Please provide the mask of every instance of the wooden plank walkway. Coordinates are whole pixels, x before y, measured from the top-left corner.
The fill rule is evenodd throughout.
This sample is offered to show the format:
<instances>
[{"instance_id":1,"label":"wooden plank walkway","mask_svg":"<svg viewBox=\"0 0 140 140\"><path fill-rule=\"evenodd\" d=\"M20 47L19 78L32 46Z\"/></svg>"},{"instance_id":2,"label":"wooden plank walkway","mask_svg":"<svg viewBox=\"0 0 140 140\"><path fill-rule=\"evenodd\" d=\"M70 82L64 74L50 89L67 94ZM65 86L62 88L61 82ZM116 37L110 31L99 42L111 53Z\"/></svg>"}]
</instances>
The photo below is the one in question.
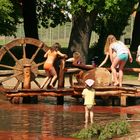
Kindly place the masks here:
<instances>
[{"instance_id":1,"label":"wooden plank walkway","mask_svg":"<svg viewBox=\"0 0 140 140\"><path fill-rule=\"evenodd\" d=\"M10 90L5 90L6 96L9 97L17 97L34 96L52 96L56 97L63 96L81 96L81 93L84 88L83 86L75 86L71 88L63 88L45 89L28 89ZM125 106L127 105L126 101L128 96L129 97L140 97L140 87L138 87L138 88L134 86L132 87L121 87L107 86L105 87L95 87L96 92L96 96L105 97L119 97L120 99L120 104L121 106Z\"/></svg>"}]
</instances>

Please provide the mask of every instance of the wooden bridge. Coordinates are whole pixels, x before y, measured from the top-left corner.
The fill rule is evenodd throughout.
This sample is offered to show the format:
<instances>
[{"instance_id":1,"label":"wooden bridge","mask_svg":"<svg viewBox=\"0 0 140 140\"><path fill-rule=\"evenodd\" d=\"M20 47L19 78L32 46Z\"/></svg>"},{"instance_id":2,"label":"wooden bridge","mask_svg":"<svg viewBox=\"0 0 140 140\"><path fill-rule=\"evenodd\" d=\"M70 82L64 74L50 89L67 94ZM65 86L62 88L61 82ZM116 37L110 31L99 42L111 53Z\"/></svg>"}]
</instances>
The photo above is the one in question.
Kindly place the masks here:
<instances>
[{"instance_id":1,"label":"wooden bridge","mask_svg":"<svg viewBox=\"0 0 140 140\"><path fill-rule=\"evenodd\" d=\"M84 88L84 81L89 78L95 80L95 84L96 96L99 96L103 98L106 97L119 97L120 99L120 104L121 106L125 106L127 105L126 101L128 96L129 97L140 97L140 87L138 86L131 86L133 85L120 87L110 86L111 81L109 69L105 68L95 68L91 66L83 65L74 65L75 68L66 68L65 65L65 60L63 59L60 60L60 67L58 75L58 85L56 88L52 89L40 89L40 82L39 82L35 79L40 76L46 76L44 72L43 74L39 69L39 65L40 66L44 64L44 62L38 62L40 63L35 62L35 58L41 50L45 53L45 51L49 49L44 43L38 40L30 38L22 38L20 39L16 39L13 41L3 46L0 50L0 60L1 62L3 58L8 55L15 61L14 65L12 66L8 64L0 64L0 67L5 68L11 70L2 70L2 72L0 72L0 78L1 76L0 83L1 83L0 88L1 91L5 92L7 97L14 102L14 99L19 99L19 97L23 97L23 98L27 96L29 97L38 96L54 96L58 98L58 103L60 100L61 104L63 104L64 98L64 96L75 96L81 97L81 93ZM25 51L26 44L30 44L35 46L36 47L36 51L30 59L26 57L26 49ZM17 58L16 54L11 51L14 46L17 46L22 47L22 54L23 54L21 58ZM16 83L12 89L10 88L6 88L4 84L3 83L11 79L15 77ZM65 87L65 82L66 76L70 77L70 87ZM126 68L125 70L127 71L140 72L140 68ZM74 84L72 76L76 75L77 79L77 83L75 83ZM37 88L32 87L32 82L36 84ZM22 84L21 88L18 87Z\"/></svg>"}]
</instances>

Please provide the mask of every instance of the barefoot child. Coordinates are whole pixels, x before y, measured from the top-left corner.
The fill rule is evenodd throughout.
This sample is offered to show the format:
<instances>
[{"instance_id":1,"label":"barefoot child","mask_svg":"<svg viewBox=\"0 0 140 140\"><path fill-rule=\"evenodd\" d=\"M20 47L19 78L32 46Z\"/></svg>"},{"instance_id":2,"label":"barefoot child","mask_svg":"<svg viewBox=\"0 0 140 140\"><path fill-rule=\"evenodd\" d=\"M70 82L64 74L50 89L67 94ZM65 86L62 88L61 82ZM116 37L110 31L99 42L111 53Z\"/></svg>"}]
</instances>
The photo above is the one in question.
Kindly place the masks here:
<instances>
[{"instance_id":1,"label":"barefoot child","mask_svg":"<svg viewBox=\"0 0 140 140\"><path fill-rule=\"evenodd\" d=\"M62 54L59 50L61 47L62 46L58 43L54 43L56 44L53 44L51 48L45 53L44 57L47 58L44 64L44 68L46 72L47 74L48 72L48 75L45 79L41 87L42 89L46 84L47 86L50 82L50 88L53 88L55 80L57 79L57 74L55 69L53 65L55 60L56 60L58 56L63 57L65 57L66 59L67 55L66 54Z\"/></svg>"},{"instance_id":2,"label":"barefoot child","mask_svg":"<svg viewBox=\"0 0 140 140\"><path fill-rule=\"evenodd\" d=\"M88 78L85 82L86 87L85 88L82 93L82 95L84 99L85 111L85 124L89 123L88 122L89 116L90 118L90 122L92 125L93 121L94 113L93 112L93 108L95 101L95 89L93 89L94 81L95 80L89 79Z\"/></svg>"}]
</instances>

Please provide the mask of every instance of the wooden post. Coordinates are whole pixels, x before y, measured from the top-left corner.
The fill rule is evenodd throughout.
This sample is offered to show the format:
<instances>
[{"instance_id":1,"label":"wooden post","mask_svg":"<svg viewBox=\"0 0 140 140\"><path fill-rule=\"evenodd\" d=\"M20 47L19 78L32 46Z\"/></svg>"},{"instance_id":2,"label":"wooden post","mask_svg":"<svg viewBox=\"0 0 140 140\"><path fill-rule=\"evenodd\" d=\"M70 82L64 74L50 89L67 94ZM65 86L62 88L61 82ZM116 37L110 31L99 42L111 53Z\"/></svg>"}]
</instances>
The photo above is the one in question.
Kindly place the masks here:
<instances>
[{"instance_id":1,"label":"wooden post","mask_svg":"<svg viewBox=\"0 0 140 140\"><path fill-rule=\"evenodd\" d=\"M23 88L26 89L30 89L31 87L31 66L29 64L25 64L27 65L24 65L24 71L23 69L24 75Z\"/></svg>"},{"instance_id":2,"label":"wooden post","mask_svg":"<svg viewBox=\"0 0 140 140\"><path fill-rule=\"evenodd\" d=\"M24 64L24 71L23 69L24 76L23 85L23 89L31 89L31 65L30 64L26 64L25 66ZM35 96L30 97L32 96L26 96L28 97L23 97L23 103L38 103L38 98L39 97Z\"/></svg>"},{"instance_id":3,"label":"wooden post","mask_svg":"<svg viewBox=\"0 0 140 140\"><path fill-rule=\"evenodd\" d=\"M64 88L64 73L65 63L65 59L64 58L60 60L60 65L59 74L58 78L59 76L58 81L58 88ZM58 95L57 100L57 104L59 105L63 105L64 103L64 96L60 96L60 98Z\"/></svg>"},{"instance_id":4,"label":"wooden post","mask_svg":"<svg viewBox=\"0 0 140 140\"><path fill-rule=\"evenodd\" d=\"M121 95L120 99L121 97L121 103L120 101L121 105L122 106L126 106L126 100L127 96L125 95Z\"/></svg>"}]
</instances>

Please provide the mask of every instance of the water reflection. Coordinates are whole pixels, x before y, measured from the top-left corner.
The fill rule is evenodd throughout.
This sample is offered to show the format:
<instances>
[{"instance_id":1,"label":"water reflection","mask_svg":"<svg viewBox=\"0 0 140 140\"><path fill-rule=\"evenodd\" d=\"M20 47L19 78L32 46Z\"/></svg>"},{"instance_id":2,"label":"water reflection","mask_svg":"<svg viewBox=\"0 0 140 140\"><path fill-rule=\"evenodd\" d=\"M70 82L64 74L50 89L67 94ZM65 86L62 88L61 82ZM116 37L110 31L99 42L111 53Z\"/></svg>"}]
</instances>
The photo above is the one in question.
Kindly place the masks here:
<instances>
[{"instance_id":1,"label":"water reflection","mask_svg":"<svg viewBox=\"0 0 140 140\"><path fill-rule=\"evenodd\" d=\"M7 138L11 140L17 140L21 139L26 140L42 140L57 139L55 138L60 139L64 138L66 140L70 139L70 134L72 134L77 131L78 131L84 127L84 109L83 105L72 105L67 103L63 106L59 105L54 105L47 102L48 103L43 103L32 105L16 105L8 103L7 104L1 103L0 106L0 123L1 121L0 130L0 140ZM122 118L125 119L134 119L134 115L133 114L134 108L130 107L126 108L116 107L105 107L95 106L94 111L94 121L99 122L104 122L113 121L113 120ZM137 109L138 113L139 113L140 107L135 108L135 114Z\"/></svg>"}]
</instances>

